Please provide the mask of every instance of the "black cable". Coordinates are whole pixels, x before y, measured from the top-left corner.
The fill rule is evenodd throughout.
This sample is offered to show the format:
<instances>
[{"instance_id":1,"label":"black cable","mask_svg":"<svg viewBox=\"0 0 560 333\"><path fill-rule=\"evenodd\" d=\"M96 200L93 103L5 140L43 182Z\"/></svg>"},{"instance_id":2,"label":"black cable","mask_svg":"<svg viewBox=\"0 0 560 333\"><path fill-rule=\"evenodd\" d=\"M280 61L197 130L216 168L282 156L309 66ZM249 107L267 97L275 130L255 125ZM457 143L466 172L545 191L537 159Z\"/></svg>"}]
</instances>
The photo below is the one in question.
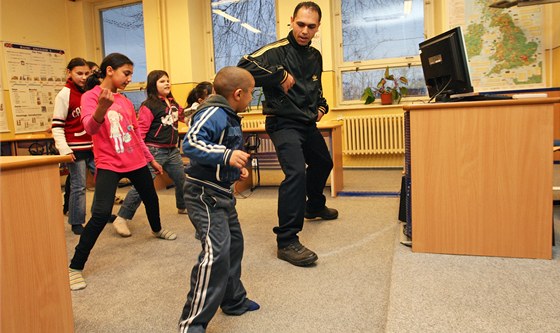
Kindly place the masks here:
<instances>
[{"instance_id":1,"label":"black cable","mask_svg":"<svg viewBox=\"0 0 560 333\"><path fill-rule=\"evenodd\" d=\"M445 90L451 82L452 81L452 77L450 76L448 81L442 89L440 90L432 97L430 99L428 102L429 103L443 92L445 91Z\"/></svg>"}]
</instances>

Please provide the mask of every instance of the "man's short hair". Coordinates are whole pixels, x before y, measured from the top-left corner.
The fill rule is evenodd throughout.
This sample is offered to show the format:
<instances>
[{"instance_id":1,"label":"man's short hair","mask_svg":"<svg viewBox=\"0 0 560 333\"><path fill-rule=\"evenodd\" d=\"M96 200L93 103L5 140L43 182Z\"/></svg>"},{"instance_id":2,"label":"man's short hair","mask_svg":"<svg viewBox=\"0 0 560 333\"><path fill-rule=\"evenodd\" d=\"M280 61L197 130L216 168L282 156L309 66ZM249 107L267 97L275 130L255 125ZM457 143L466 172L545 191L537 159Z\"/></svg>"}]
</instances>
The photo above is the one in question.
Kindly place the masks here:
<instances>
[{"instance_id":1,"label":"man's short hair","mask_svg":"<svg viewBox=\"0 0 560 333\"><path fill-rule=\"evenodd\" d=\"M303 7L305 8L309 8L317 12L319 17L319 22L320 22L322 17L322 13L320 8L318 4L312 1L303 1L305 2L301 2L295 7L294 11L293 16L294 19L297 15L298 10Z\"/></svg>"}]
</instances>

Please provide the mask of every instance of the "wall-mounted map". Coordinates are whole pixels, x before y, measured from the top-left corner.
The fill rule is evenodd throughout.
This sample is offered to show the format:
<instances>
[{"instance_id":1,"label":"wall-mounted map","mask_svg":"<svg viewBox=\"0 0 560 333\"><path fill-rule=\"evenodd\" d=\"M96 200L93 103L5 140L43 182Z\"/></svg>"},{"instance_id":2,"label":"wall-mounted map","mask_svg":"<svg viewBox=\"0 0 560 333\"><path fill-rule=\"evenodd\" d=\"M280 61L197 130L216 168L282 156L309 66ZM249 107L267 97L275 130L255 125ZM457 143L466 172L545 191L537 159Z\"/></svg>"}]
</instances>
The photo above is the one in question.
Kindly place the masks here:
<instances>
[{"instance_id":1,"label":"wall-mounted map","mask_svg":"<svg viewBox=\"0 0 560 333\"><path fill-rule=\"evenodd\" d=\"M542 88L546 86L544 71L545 67L544 38L544 20L542 6L514 7L504 9L488 7L495 0L449 0L449 28L462 25L469 59L470 74L472 83L476 91L508 90Z\"/></svg>"}]
</instances>

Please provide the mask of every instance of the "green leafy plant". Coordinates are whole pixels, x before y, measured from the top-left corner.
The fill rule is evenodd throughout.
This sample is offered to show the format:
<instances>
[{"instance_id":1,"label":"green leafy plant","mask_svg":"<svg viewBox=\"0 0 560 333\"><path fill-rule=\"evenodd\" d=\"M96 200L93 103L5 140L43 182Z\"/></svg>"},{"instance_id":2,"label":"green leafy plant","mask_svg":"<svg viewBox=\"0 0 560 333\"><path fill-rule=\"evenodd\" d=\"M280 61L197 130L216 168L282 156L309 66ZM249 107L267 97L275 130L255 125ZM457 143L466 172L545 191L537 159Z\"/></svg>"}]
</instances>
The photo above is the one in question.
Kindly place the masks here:
<instances>
[{"instance_id":1,"label":"green leafy plant","mask_svg":"<svg viewBox=\"0 0 560 333\"><path fill-rule=\"evenodd\" d=\"M365 102L364 104L370 104L374 102L376 98L376 94L391 94L392 98L397 104L401 101L402 97L407 95L409 89L405 86L408 84L408 79L403 76L397 78L389 72L389 67L387 67L385 71L383 76L375 87L366 87L361 97Z\"/></svg>"},{"instance_id":2,"label":"green leafy plant","mask_svg":"<svg viewBox=\"0 0 560 333\"><path fill-rule=\"evenodd\" d=\"M264 95L262 88L258 88L260 89L254 89L252 93L253 98L252 99L253 101L256 97L257 99L257 101L255 105L251 105L253 104L252 102L250 103L249 104L245 110L245 112L250 112L253 110L253 106L256 109L258 109L263 101Z\"/></svg>"}]
</instances>

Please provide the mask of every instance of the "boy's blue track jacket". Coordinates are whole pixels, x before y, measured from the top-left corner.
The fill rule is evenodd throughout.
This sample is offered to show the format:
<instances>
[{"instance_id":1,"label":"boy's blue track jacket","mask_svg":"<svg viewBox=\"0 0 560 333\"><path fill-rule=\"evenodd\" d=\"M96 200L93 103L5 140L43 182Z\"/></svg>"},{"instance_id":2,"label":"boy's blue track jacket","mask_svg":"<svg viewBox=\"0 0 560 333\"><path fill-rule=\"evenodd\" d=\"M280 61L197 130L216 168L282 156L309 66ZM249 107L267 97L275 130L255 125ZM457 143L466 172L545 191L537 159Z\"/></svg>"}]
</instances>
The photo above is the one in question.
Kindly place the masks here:
<instances>
[{"instance_id":1,"label":"boy's blue track jacket","mask_svg":"<svg viewBox=\"0 0 560 333\"><path fill-rule=\"evenodd\" d=\"M243 139L241 125L241 119L230 106L225 98L220 95L211 95L198 109L191 119L189 125L189 129L183 140L182 151L191 160L186 169L188 180L203 185L217 185L221 190L229 192L232 184L240 178L240 169L228 165L233 150L243 150Z\"/></svg>"}]
</instances>

